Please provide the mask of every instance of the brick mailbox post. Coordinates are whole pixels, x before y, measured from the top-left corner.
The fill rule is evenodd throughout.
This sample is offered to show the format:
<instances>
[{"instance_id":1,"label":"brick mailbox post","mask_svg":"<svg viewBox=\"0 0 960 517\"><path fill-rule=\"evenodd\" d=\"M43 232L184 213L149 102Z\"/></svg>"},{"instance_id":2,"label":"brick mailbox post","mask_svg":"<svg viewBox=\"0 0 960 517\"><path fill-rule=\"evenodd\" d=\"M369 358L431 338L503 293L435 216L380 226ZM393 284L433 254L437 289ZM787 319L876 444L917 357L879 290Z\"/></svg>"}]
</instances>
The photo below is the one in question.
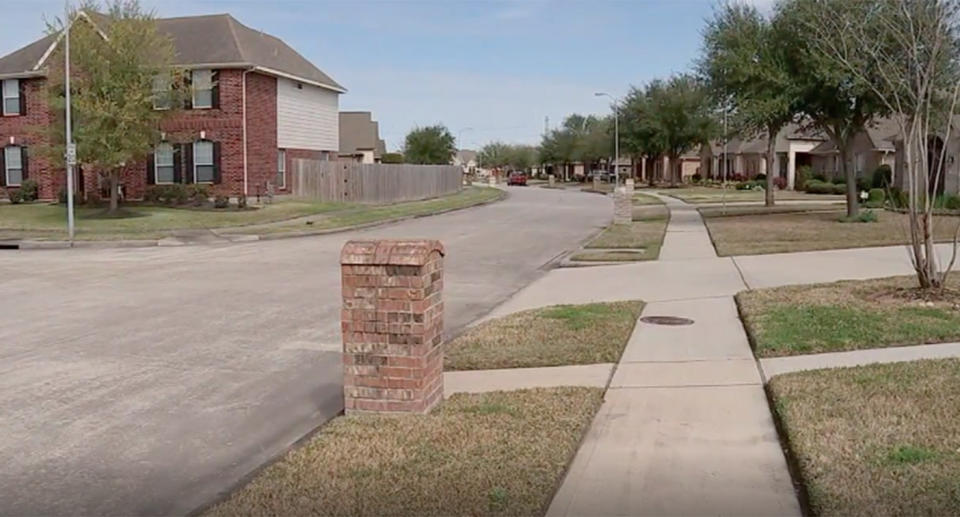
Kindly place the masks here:
<instances>
[{"instance_id":1,"label":"brick mailbox post","mask_svg":"<svg viewBox=\"0 0 960 517\"><path fill-rule=\"evenodd\" d=\"M359 412L425 413L441 400L443 395L443 304L442 300L444 248L438 240L371 240L348 242L341 251L342 290L343 303L342 318L345 411L349 414Z\"/></svg>"},{"instance_id":2,"label":"brick mailbox post","mask_svg":"<svg viewBox=\"0 0 960 517\"><path fill-rule=\"evenodd\" d=\"M627 191L625 187L617 187L614 192L614 224L630 224L632 221L632 197Z\"/></svg>"}]
</instances>

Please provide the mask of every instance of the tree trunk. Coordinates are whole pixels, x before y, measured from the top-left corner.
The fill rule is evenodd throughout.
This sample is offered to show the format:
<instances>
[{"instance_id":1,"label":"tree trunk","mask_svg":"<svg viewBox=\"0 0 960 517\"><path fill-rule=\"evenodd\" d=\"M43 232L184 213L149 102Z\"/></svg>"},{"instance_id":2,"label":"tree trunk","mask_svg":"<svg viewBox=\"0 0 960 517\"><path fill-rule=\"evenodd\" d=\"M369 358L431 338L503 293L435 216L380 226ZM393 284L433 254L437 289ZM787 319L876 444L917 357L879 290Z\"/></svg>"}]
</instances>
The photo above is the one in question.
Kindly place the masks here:
<instances>
[{"instance_id":1,"label":"tree trunk","mask_svg":"<svg viewBox=\"0 0 960 517\"><path fill-rule=\"evenodd\" d=\"M668 173L671 187L677 187L677 175L678 175L676 166L678 159L678 155L672 154L668 155L669 163L669 169Z\"/></svg>"},{"instance_id":2,"label":"tree trunk","mask_svg":"<svg viewBox=\"0 0 960 517\"><path fill-rule=\"evenodd\" d=\"M768 128L768 141L765 159L766 165L766 177L765 200L765 206L771 207L775 205L775 197L774 193L775 185L774 180L780 171L774 171L775 161L775 151L776 137L779 128L771 128Z\"/></svg>"},{"instance_id":3,"label":"tree trunk","mask_svg":"<svg viewBox=\"0 0 960 517\"><path fill-rule=\"evenodd\" d=\"M856 178L856 172L853 168L849 166L849 143L837 141L837 146L841 160L841 171L846 183L847 218L852 218L857 217L859 212L859 195Z\"/></svg>"},{"instance_id":4,"label":"tree trunk","mask_svg":"<svg viewBox=\"0 0 960 517\"><path fill-rule=\"evenodd\" d=\"M119 201L118 196L119 172L118 170L111 170L109 174L110 194L110 203L108 213L111 214L115 214L118 209L118 205Z\"/></svg>"}]
</instances>

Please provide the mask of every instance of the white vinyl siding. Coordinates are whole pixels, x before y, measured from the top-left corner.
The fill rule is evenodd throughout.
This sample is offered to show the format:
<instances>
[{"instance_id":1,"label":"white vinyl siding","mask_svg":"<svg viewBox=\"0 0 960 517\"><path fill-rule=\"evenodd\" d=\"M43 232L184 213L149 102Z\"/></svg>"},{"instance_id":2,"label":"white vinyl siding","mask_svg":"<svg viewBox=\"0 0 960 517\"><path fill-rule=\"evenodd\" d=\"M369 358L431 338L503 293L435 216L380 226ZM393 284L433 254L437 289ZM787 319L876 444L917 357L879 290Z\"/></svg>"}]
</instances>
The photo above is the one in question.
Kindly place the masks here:
<instances>
[{"instance_id":1,"label":"white vinyl siding","mask_svg":"<svg viewBox=\"0 0 960 517\"><path fill-rule=\"evenodd\" d=\"M6 186L20 186L23 179L23 165L21 147L17 146L9 146L4 149L5 173Z\"/></svg>"},{"instance_id":2,"label":"white vinyl siding","mask_svg":"<svg viewBox=\"0 0 960 517\"><path fill-rule=\"evenodd\" d=\"M20 105L21 101L19 91L19 80L17 79L2 80L2 113L5 115L19 115L21 111Z\"/></svg>"},{"instance_id":3,"label":"white vinyl siding","mask_svg":"<svg viewBox=\"0 0 960 517\"><path fill-rule=\"evenodd\" d=\"M194 168L194 183L214 183L214 149L213 142L202 140L194 143L193 154Z\"/></svg>"},{"instance_id":4,"label":"white vinyl siding","mask_svg":"<svg viewBox=\"0 0 960 517\"><path fill-rule=\"evenodd\" d=\"M158 145L155 151L154 163L155 169L155 184L168 184L174 182L174 150L171 144L167 143L163 143Z\"/></svg>"},{"instance_id":5,"label":"white vinyl siding","mask_svg":"<svg viewBox=\"0 0 960 517\"><path fill-rule=\"evenodd\" d=\"M338 93L333 91L283 78L277 78L277 132L278 147L288 149L301 149L336 152L339 148L339 114Z\"/></svg>"}]
</instances>

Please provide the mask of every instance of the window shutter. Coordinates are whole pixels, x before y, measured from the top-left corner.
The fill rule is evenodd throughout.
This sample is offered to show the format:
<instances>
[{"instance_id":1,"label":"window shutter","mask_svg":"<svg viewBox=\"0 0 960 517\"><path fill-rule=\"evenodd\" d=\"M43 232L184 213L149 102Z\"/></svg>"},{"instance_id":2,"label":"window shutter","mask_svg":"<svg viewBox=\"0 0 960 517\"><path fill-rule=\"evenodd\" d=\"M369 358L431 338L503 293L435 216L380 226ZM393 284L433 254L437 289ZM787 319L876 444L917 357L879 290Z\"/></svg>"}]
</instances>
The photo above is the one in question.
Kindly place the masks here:
<instances>
[{"instance_id":1,"label":"window shutter","mask_svg":"<svg viewBox=\"0 0 960 517\"><path fill-rule=\"evenodd\" d=\"M219 70L215 70L211 72L212 85L212 89L211 93L212 101L212 109L219 109L220 105L219 92L220 94L218 78L219 79Z\"/></svg>"},{"instance_id":2,"label":"window shutter","mask_svg":"<svg viewBox=\"0 0 960 517\"><path fill-rule=\"evenodd\" d=\"M6 148L0 148L0 186L6 186L6 169L5 158Z\"/></svg>"},{"instance_id":3,"label":"window shutter","mask_svg":"<svg viewBox=\"0 0 960 517\"><path fill-rule=\"evenodd\" d=\"M192 71L186 71L184 78L184 85L186 92L185 97L183 100L183 105L184 109L192 109L192 99L193 95L192 88Z\"/></svg>"},{"instance_id":4,"label":"window shutter","mask_svg":"<svg viewBox=\"0 0 960 517\"><path fill-rule=\"evenodd\" d=\"M27 114L27 106L25 94L25 82L27 81L21 79L18 83L19 87L18 96L19 94L19 104L20 110L19 114L22 116Z\"/></svg>"},{"instance_id":5,"label":"window shutter","mask_svg":"<svg viewBox=\"0 0 960 517\"><path fill-rule=\"evenodd\" d=\"M183 183L193 183L194 176L193 147L192 143L186 143L181 145L183 152L185 169L182 178Z\"/></svg>"},{"instance_id":6,"label":"window shutter","mask_svg":"<svg viewBox=\"0 0 960 517\"><path fill-rule=\"evenodd\" d=\"M221 183L221 151L220 142L213 142L213 151L214 173L214 183L217 184Z\"/></svg>"},{"instance_id":7,"label":"window shutter","mask_svg":"<svg viewBox=\"0 0 960 517\"><path fill-rule=\"evenodd\" d=\"M155 169L155 153L151 153L147 155L146 166L146 176L148 185L152 185L156 184Z\"/></svg>"},{"instance_id":8,"label":"window shutter","mask_svg":"<svg viewBox=\"0 0 960 517\"><path fill-rule=\"evenodd\" d=\"M22 180L26 180L29 176L28 171L29 170L28 163L28 148L24 146L25 147L21 147L22 176Z\"/></svg>"},{"instance_id":9,"label":"window shutter","mask_svg":"<svg viewBox=\"0 0 960 517\"><path fill-rule=\"evenodd\" d=\"M183 183L183 176L182 172L183 168L182 160L183 154L182 150L185 144L174 144L173 167L173 179L174 183Z\"/></svg>"}]
</instances>

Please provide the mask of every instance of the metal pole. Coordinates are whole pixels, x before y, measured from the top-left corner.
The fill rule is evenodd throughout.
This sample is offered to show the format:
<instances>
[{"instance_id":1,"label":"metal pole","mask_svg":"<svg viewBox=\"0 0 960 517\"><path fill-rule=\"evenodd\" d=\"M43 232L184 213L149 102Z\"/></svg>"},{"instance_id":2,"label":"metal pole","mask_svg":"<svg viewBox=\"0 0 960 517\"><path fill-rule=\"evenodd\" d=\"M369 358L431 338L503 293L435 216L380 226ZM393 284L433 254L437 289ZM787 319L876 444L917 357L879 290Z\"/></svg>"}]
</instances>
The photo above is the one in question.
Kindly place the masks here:
<instances>
[{"instance_id":1,"label":"metal pole","mask_svg":"<svg viewBox=\"0 0 960 517\"><path fill-rule=\"evenodd\" d=\"M619 103L617 99L614 99L615 123L615 163L614 167L615 179L615 187L619 185L619 160L620 156L619 151Z\"/></svg>"},{"instance_id":2,"label":"metal pole","mask_svg":"<svg viewBox=\"0 0 960 517\"><path fill-rule=\"evenodd\" d=\"M66 164L67 214L68 233L69 239L72 243L75 235L73 163L76 155L72 140L70 72L70 39L69 35L70 21L69 2L65 2L65 73L65 122L66 144L65 160Z\"/></svg>"}]
</instances>

